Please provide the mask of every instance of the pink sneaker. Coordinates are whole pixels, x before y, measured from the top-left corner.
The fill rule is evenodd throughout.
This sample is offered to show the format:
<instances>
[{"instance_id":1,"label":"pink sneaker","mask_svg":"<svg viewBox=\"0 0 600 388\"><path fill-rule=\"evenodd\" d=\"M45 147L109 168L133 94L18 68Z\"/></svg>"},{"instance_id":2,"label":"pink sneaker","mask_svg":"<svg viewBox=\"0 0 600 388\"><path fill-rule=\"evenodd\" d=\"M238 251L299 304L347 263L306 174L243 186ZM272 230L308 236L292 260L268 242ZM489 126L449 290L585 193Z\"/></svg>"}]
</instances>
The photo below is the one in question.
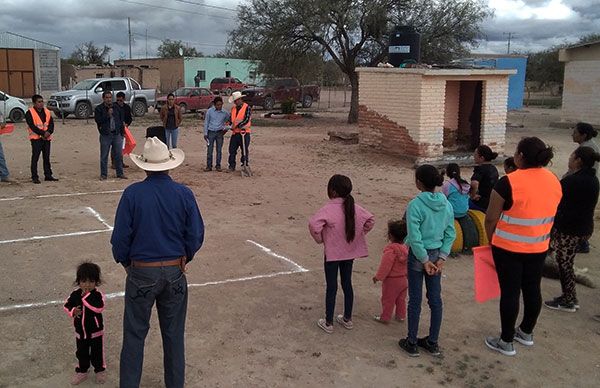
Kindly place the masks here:
<instances>
[{"instance_id":1,"label":"pink sneaker","mask_svg":"<svg viewBox=\"0 0 600 388\"><path fill-rule=\"evenodd\" d=\"M107 379L105 370L100 372L97 372L96 375L95 379L97 384L102 384L106 383Z\"/></svg>"},{"instance_id":2,"label":"pink sneaker","mask_svg":"<svg viewBox=\"0 0 600 388\"><path fill-rule=\"evenodd\" d=\"M82 373L76 372L72 378L71 381L71 385L78 385L84 381L88 378L88 375L86 371L86 373Z\"/></svg>"}]
</instances>

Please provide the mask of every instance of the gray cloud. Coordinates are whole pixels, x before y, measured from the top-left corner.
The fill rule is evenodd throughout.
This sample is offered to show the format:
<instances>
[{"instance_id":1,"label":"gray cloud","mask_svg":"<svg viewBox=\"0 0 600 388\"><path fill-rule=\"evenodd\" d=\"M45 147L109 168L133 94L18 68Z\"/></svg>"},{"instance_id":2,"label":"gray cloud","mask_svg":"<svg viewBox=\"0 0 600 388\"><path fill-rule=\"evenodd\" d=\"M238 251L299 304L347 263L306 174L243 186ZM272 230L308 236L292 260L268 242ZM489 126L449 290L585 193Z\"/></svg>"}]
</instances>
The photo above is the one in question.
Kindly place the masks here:
<instances>
[{"instance_id":1,"label":"gray cloud","mask_svg":"<svg viewBox=\"0 0 600 388\"><path fill-rule=\"evenodd\" d=\"M112 48L111 60L128 55L127 17L131 17L134 40L132 50L134 58L144 58L146 50L145 34L148 30L148 56L154 56L161 39L167 38L183 40L206 54L213 54L223 49L227 40L227 32L236 26L235 12L204 7L179 1L149 0L126 0L151 5L147 6L119 0L90 1L86 0L3 0L0 9L0 29L9 31L61 46L61 52L64 57L68 56L79 43L92 40L100 46L105 44ZM483 28L486 38L475 51L504 53L506 49L506 37L502 33L511 32L516 34L511 47L519 51L535 51L566 42L574 42L581 36L600 31L600 2L596 0L562 0L573 12L570 18L561 20L528 19L524 20L497 15L484 23ZM235 9L241 0L207 0L206 4ZM524 0L527 6L536 7L547 6L552 0ZM166 7L176 9L180 12L155 7ZM203 3L203 0L189 0L189 2Z\"/></svg>"}]
</instances>

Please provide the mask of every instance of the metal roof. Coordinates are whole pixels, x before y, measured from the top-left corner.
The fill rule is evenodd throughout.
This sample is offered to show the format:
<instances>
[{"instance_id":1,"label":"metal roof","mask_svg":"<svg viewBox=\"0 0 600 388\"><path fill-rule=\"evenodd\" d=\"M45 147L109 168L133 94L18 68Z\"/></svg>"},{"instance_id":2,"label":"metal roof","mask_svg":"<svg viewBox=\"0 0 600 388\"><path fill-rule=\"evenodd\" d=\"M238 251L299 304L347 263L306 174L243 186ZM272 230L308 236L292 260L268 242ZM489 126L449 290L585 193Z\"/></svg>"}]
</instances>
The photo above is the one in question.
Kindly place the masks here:
<instances>
[{"instance_id":1,"label":"metal roof","mask_svg":"<svg viewBox=\"0 0 600 388\"><path fill-rule=\"evenodd\" d=\"M27 49L37 49L56 50L60 50L60 47L55 45L17 34L8 31L0 33L0 48Z\"/></svg>"}]
</instances>

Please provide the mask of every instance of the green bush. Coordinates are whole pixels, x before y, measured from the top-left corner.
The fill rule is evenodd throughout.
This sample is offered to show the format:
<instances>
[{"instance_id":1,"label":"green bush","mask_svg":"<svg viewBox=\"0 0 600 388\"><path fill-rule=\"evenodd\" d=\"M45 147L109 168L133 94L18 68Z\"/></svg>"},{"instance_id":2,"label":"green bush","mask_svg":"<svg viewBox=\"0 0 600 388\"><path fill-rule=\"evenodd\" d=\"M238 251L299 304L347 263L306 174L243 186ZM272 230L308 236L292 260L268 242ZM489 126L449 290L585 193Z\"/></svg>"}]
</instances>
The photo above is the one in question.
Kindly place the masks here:
<instances>
[{"instance_id":1,"label":"green bush","mask_svg":"<svg viewBox=\"0 0 600 388\"><path fill-rule=\"evenodd\" d=\"M281 103L282 113L285 114L294 114L296 111L296 104L297 106L295 99L291 98L287 99Z\"/></svg>"}]
</instances>

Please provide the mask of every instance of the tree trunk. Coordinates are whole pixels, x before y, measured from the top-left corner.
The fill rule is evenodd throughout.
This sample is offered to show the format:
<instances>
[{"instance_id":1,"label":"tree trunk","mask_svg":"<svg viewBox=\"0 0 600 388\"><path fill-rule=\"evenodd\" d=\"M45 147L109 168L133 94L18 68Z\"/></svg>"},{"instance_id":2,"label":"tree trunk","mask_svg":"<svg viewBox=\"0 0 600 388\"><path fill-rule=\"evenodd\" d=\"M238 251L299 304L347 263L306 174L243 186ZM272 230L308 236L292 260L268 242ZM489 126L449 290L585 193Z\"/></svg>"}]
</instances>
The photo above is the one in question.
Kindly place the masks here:
<instances>
[{"instance_id":1,"label":"tree trunk","mask_svg":"<svg viewBox=\"0 0 600 388\"><path fill-rule=\"evenodd\" d=\"M348 118L348 123L352 124L358 122L359 103L359 88L358 75L355 70L348 73L351 86L351 95L350 110Z\"/></svg>"}]
</instances>

